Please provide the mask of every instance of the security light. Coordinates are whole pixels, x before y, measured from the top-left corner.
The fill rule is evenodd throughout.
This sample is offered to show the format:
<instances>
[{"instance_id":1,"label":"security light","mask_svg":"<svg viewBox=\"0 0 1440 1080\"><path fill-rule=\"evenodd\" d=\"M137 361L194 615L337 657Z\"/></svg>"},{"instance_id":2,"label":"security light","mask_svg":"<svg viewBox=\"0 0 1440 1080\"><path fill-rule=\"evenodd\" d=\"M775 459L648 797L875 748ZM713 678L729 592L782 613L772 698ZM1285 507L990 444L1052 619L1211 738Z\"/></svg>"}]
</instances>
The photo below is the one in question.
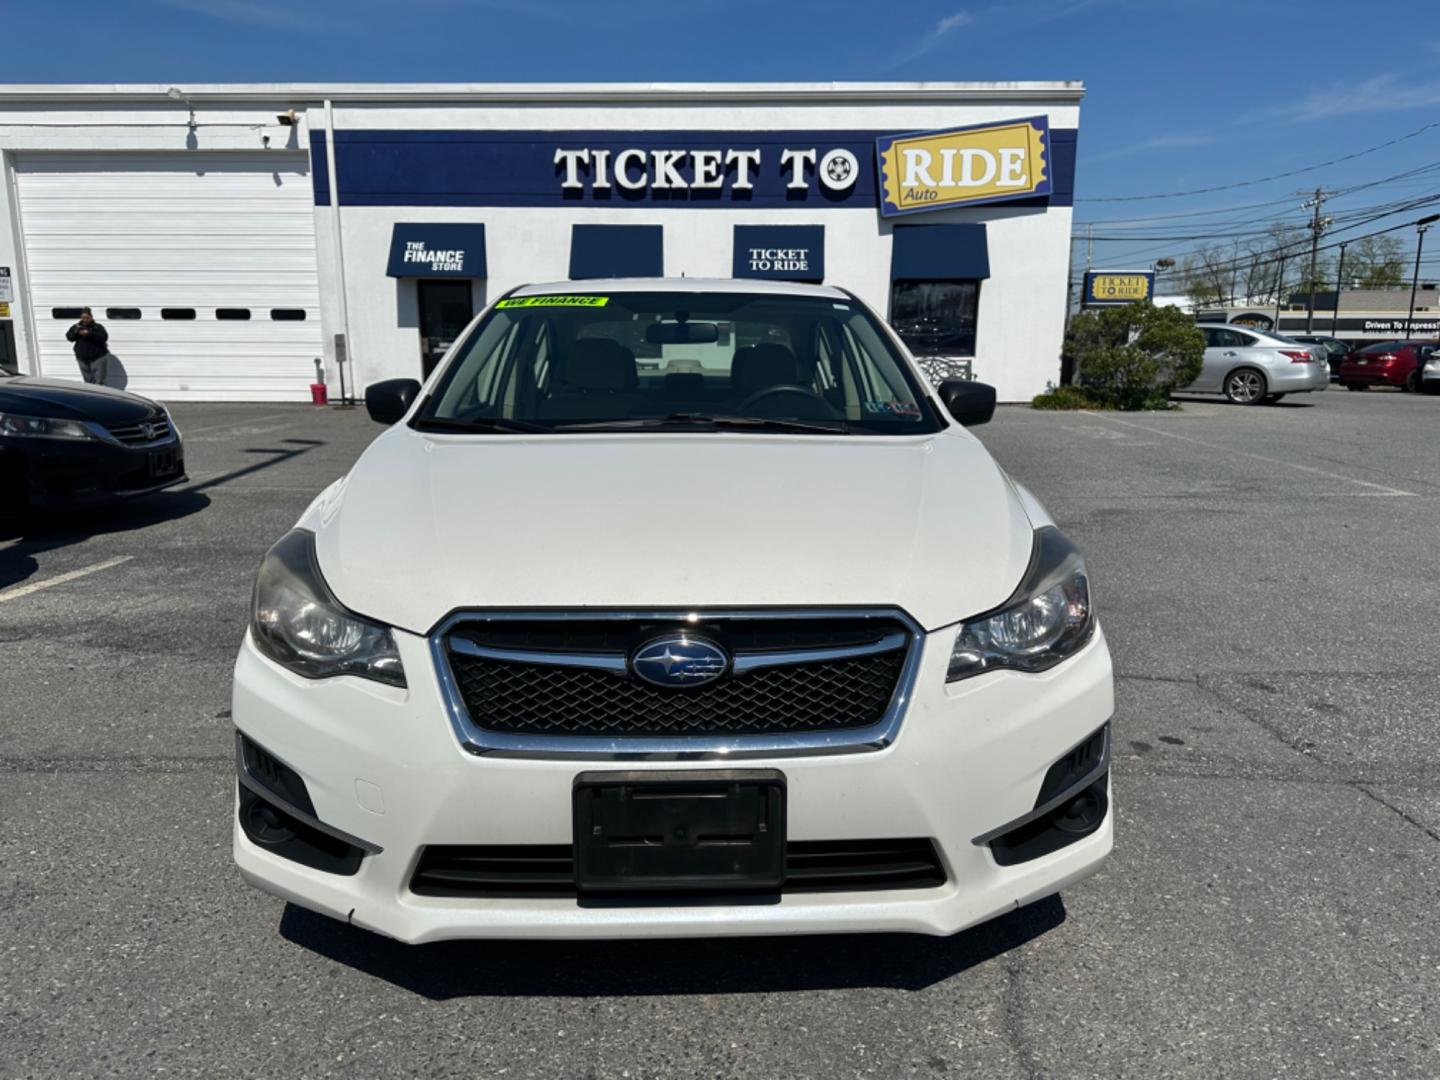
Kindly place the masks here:
<instances>
[{"instance_id":1,"label":"security light","mask_svg":"<svg viewBox=\"0 0 1440 1080\"><path fill-rule=\"evenodd\" d=\"M298 121L298 117L295 109L290 109L282 113L276 115L276 120L281 126L292 127L296 125Z\"/></svg>"}]
</instances>

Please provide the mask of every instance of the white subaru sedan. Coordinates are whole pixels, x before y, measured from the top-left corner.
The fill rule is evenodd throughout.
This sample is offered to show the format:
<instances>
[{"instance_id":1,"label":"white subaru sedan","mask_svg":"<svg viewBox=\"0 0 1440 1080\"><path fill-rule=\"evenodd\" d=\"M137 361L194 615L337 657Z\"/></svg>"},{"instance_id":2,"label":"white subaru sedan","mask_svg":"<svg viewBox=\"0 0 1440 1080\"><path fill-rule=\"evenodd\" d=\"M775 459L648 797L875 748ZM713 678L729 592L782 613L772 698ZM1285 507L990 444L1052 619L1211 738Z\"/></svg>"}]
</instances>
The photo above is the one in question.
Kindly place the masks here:
<instances>
[{"instance_id":1,"label":"white subaru sedan","mask_svg":"<svg viewBox=\"0 0 1440 1080\"><path fill-rule=\"evenodd\" d=\"M965 428L992 417L994 389L958 380L930 389L894 332L851 293L834 287L683 279L553 283L514 290L479 316L425 385L397 379L368 387L369 414L389 427L264 556L233 683L238 787L233 856L247 881L289 901L409 943L466 937L576 938L885 931L949 934L1052 894L1096 871L1113 846L1109 774L1113 673L1080 552Z\"/></svg>"}]
</instances>

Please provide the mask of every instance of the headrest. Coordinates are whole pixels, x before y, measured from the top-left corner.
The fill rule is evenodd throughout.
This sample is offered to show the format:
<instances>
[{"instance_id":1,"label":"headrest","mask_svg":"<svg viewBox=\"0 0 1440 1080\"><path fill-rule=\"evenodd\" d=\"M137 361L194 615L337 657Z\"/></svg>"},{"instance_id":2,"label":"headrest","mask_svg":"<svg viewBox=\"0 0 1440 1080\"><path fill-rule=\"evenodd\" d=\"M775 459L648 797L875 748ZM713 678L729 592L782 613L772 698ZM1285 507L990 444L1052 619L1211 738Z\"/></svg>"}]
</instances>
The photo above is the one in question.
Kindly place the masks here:
<instances>
[{"instance_id":1,"label":"headrest","mask_svg":"<svg viewBox=\"0 0 1440 1080\"><path fill-rule=\"evenodd\" d=\"M799 382L799 370L795 355L788 347L771 342L737 349L732 362L731 373L731 385L736 392L747 395L768 387L783 384L795 384Z\"/></svg>"},{"instance_id":2,"label":"headrest","mask_svg":"<svg viewBox=\"0 0 1440 1080\"><path fill-rule=\"evenodd\" d=\"M565 383L572 388L594 390L615 390L634 386L638 379L634 356L632 352L617 341L601 338L583 338L572 344L564 371Z\"/></svg>"}]
</instances>

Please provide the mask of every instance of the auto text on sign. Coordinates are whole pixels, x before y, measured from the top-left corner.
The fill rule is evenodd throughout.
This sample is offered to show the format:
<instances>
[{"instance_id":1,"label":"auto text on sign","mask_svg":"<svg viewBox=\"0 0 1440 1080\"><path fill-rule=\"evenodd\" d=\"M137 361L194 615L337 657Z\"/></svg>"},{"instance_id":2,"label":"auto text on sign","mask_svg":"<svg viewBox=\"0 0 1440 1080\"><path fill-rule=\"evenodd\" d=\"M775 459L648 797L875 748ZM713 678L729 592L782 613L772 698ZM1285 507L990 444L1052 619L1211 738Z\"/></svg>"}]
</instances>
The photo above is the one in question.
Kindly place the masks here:
<instances>
[{"instance_id":1,"label":"auto text on sign","mask_svg":"<svg viewBox=\"0 0 1440 1080\"><path fill-rule=\"evenodd\" d=\"M1048 119L1041 116L988 125L881 138L876 141L881 178L881 214L889 216L939 209L955 205L1006 200L1051 194Z\"/></svg>"}]
</instances>

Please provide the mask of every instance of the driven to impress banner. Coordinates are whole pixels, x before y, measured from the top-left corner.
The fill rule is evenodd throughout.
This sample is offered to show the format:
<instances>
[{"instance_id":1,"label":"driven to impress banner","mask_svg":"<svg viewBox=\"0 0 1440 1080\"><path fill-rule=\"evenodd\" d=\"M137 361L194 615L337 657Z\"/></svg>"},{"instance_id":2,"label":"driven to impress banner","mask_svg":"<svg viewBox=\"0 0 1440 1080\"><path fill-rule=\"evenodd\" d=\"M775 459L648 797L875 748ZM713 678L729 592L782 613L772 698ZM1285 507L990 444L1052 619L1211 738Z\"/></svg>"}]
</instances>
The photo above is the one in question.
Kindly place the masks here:
<instances>
[{"instance_id":1,"label":"driven to impress banner","mask_svg":"<svg viewBox=\"0 0 1440 1080\"><path fill-rule=\"evenodd\" d=\"M927 211L951 206L993 202L1049 195L1053 186L1048 121L1043 115L1000 123L879 138L876 144L880 173L881 215L892 216Z\"/></svg>"}]
</instances>

